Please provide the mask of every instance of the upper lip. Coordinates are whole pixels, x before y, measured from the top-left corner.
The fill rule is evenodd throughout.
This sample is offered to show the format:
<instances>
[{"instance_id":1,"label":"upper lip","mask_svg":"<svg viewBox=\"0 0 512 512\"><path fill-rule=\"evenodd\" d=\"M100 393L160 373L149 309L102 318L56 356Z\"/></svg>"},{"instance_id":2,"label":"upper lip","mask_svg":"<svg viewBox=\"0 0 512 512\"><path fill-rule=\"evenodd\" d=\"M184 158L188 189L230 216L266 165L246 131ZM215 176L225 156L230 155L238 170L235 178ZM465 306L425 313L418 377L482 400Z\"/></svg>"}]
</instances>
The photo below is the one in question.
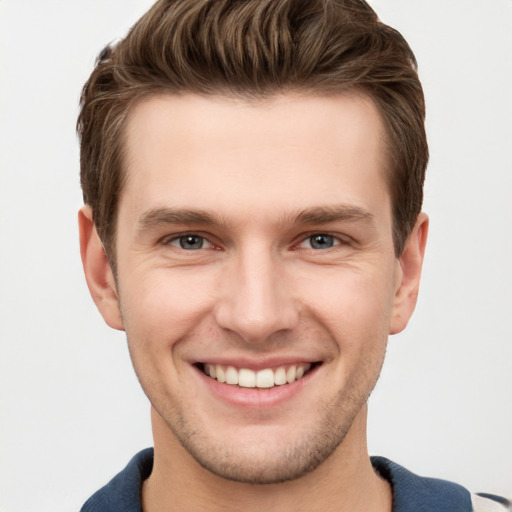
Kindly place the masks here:
<instances>
[{"instance_id":1,"label":"upper lip","mask_svg":"<svg viewBox=\"0 0 512 512\"><path fill-rule=\"evenodd\" d=\"M263 359L255 358L247 358L241 357L233 358L219 357L205 358L194 362L194 364L206 364L228 366L232 366L236 368L244 368L256 371L269 368L276 368L284 366L319 363L322 360L313 358L304 358L304 356L287 356L285 357L267 357Z\"/></svg>"}]
</instances>

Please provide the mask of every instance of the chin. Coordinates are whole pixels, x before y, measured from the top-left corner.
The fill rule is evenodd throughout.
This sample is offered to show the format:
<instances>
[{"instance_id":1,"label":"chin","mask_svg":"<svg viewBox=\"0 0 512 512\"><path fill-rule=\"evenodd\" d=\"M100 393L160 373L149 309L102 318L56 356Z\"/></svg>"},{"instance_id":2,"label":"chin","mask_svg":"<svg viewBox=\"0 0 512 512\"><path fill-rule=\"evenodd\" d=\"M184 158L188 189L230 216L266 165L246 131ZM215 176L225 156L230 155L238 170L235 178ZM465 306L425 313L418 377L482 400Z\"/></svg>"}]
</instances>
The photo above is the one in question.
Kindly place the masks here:
<instances>
[{"instance_id":1,"label":"chin","mask_svg":"<svg viewBox=\"0 0 512 512\"><path fill-rule=\"evenodd\" d=\"M189 449L189 451L199 464L213 474L228 480L250 484L272 484L295 480L314 470L331 455L339 444L331 442L327 445L319 446L318 442L311 445L304 443L299 443L278 451L260 450L254 456L254 450L249 450L249 453L245 453L226 451L222 453L211 453L207 456L203 453L196 453Z\"/></svg>"},{"instance_id":2,"label":"chin","mask_svg":"<svg viewBox=\"0 0 512 512\"><path fill-rule=\"evenodd\" d=\"M329 408L323 416L322 420L317 419L314 425L302 425L302 432L281 432L279 428L252 427L242 435L222 429L221 435L212 432L211 428L189 429L187 421L183 417L172 427L168 424L177 439L185 450L203 468L215 475L230 481L252 484L272 484L295 480L313 471L332 455L343 442L360 409L353 411L348 415L336 413Z\"/></svg>"}]
</instances>

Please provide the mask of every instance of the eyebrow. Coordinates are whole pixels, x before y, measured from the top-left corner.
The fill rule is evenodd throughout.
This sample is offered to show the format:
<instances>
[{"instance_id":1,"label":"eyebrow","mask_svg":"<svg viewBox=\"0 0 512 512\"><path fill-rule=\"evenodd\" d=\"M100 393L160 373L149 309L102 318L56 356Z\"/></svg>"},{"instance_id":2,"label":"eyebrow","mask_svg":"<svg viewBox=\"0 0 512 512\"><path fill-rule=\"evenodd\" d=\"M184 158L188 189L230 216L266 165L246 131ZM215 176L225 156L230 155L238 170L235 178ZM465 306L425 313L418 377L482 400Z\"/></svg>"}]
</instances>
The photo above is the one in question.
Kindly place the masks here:
<instances>
[{"instance_id":1,"label":"eyebrow","mask_svg":"<svg viewBox=\"0 0 512 512\"><path fill-rule=\"evenodd\" d=\"M333 206L325 206L308 208L300 211L293 219L291 223L304 224L320 224L341 221L348 222L363 221L366 223L373 223L375 219L373 214L365 210L358 207L343 205L337 205Z\"/></svg>"},{"instance_id":2,"label":"eyebrow","mask_svg":"<svg viewBox=\"0 0 512 512\"><path fill-rule=\"evenodd\" d=\"M160 225L171 224L199 224L208 226L213 225L223 225L224 223L218 218L207 212L202 210L188 209L159 208L149 210L141 215L138 221L138 225L140 229L150 229Z\"/></svg>"},{"instance_id":3,"label":"eyebrow","mask_svg":"<svg viewBox=\"0 0 512 512\"><path fill-rule=\"evenodd\" d=\"M185 209L165 208L151 209L142 214L138 221L138 226L140 230L151 229L162 225L171 224L217 226L225 227L228 223L217 216L204 210L196 209ZM372 224L374 221L374 215L367 211L358 207L343 205L336 205L332 206L326 206L312 207L301 210L297 213L285 217L282 223L291 225L298 224L323 224L343 221L344 222L354 222L361 221Z\"/></svg>"}]
</instances>

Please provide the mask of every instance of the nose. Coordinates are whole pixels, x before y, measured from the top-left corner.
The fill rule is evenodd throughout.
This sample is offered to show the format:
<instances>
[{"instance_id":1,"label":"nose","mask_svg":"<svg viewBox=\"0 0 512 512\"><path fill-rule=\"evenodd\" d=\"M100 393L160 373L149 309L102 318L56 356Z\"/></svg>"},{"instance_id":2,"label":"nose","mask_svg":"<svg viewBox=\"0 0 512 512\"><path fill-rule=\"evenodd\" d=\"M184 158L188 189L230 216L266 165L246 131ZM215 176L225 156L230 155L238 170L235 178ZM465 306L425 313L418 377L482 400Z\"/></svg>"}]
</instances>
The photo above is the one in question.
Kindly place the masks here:
<instances>
[{"instance_id":1,"label":"nose","mask_svg":"<svg viewBox=\"0 0 512 512\"><path fill-rule=\"evenodd\" d=\"M293 295L290 282L283 267L284 263L266 249L247 250L237 258L224 276L220 298L216 303L215 318L219 327L235 333L245 341L253 343L263 342L279 331L289 331L297 325L299 318L298 304Z\"/></svg>"}]
</instances>

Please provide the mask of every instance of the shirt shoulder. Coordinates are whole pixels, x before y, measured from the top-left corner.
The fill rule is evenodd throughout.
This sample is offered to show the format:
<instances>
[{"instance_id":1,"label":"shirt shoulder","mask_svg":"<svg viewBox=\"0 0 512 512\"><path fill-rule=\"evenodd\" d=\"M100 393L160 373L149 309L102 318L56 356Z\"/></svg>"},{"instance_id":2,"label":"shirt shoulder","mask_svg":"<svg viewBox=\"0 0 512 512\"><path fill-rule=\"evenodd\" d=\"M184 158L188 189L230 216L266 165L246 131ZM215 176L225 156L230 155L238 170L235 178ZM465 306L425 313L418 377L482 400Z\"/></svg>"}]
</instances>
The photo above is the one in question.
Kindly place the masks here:
<instances>
[{"instance_id":1,"label":"shirt shoulder","mask_svg":"<svg viewBox=\"0 0 512 512\"><path fill-rule=\"evenodd\" d=\"M153 448L149 448L140 452L133 457L125 468L108 483L91 496L82 507L80 512L142 512L141 493L143 481L150 475L153 465Z\"/></svg>"},{"instance_id":2,"label":"shirt shoulder","mask_svg":"<svg viewBox=\"0 0 512 512\"><path fill-rule=\"evenodd\" d=\"M422 477L415 474L401 466L383 457L371 457L372 464L376 472L383 478L388 480L393 490L393 512L504 512L510 510L507 506L507 500L496 496L471 494L467 489L455 483L439 479Z\"/></svg>"}]
</instances>

